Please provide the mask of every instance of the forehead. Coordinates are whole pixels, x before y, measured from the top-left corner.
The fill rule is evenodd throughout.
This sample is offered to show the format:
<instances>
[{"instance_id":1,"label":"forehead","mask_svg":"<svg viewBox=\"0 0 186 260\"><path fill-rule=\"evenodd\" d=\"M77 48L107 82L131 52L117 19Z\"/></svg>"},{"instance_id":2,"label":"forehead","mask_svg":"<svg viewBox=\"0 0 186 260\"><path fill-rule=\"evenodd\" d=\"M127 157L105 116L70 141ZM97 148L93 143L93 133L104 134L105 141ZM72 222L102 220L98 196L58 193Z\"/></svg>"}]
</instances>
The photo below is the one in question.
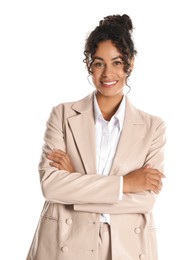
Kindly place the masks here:
<instances>
[{"instance_id":1,"label":"forehead","mask_svg":"<svg viewBox=\"0 0 186 260\"><path fill-rule=\"evenodd\" d=\"M121 56L119 57L123 56L122 55L111 41L110 40L108 41L100 42L98 45L98 46L94 55L95 58L98 57L104 60L111 59Z\"/></svg>"}]
</instances>

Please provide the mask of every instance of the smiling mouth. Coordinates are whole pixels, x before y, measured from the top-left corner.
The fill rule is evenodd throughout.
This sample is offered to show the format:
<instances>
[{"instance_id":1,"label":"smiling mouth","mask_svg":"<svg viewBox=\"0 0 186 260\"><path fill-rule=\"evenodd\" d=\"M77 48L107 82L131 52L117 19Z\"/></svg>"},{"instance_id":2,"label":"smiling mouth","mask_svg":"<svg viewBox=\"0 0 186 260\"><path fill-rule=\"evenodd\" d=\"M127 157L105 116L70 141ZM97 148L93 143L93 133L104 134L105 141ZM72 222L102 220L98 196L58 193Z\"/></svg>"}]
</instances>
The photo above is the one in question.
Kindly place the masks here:
<instances>
[{"instance_id":1,"label":"smiling mouth","mask_svg":"<svg viewBox=\"0 0 186 260\"><path fill-rule=\"evenodd\" d=\"M110 88L114 86L116 86L114 85L118 82L116 81L114 81L104 82L103 81L101 82L103 87Z\"/></svg>"}]
</instances>

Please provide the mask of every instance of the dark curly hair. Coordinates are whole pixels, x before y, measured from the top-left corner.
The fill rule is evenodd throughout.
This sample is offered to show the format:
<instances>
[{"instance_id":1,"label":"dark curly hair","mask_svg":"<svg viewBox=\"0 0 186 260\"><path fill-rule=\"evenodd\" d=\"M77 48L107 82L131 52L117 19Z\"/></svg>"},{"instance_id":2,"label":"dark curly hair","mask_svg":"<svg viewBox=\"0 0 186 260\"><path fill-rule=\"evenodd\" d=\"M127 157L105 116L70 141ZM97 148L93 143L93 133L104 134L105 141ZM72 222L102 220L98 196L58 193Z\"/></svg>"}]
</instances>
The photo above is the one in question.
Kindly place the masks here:
<instances>
[{"instance_id":1,"label":"dark curly hair","mask_svg":"<svg viewBox=\"0 0 186 260\"><path fill-rule=\"evenodd\" d=\"M125 15L112 15L104 17L104 19L100 21L98 26L92 31L86 40L84 53L85 57L83 61L86 65L89 74L92 75L91 67L95 53L99 43L104 41L111 40L120 53L122 54L122 58L124 63L124 70L127 74L127 79L130 75L131 71L130 66L130 61L137 53L136 49L135 51L134 44L132 38L133 25L131 20L128 15L124 14Z\"/></svg>"}]
</instances>

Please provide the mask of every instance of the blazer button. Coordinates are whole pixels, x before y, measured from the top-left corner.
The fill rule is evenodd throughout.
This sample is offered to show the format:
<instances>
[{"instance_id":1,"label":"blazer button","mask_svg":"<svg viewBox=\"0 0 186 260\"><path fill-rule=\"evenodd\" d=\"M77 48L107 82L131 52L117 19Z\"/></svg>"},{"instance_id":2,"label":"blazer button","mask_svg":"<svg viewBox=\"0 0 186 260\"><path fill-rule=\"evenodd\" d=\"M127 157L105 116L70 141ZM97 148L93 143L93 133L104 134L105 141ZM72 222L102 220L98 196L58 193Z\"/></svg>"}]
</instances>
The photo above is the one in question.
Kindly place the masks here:
<instances>
[{"instance_id":1,"label":"blazer button","mask_svg":"<svg viewBox=\"0 0 186 260\"><path fill-rule=\"evenodd\" d=\"M66 224L71 225L72 223L72 219L68 218L67 220L66 218Z\"/></svg>"},{"instance_id":2,"label":"blazer button","mask_svg":"<svg viewBox=\"0 0 186 260\"><path fill-rule=\"evenodd\" d=\"M67 246L63 246L62 248L61 246L61 251L65 253L68 252L68 247Z\"/></svg>"},{"instance_id":3,"label":"blazer button","mask_svg":"<svg viewBox=\"0 0 186 260\"><path fill-rule=\"evenodd\" d=\"M139 226L138 228L134 228L136 229L134 230L136 234L140 234L141 232L141 228Z\"/></svg>"},{"instance_id":4,"label":"blazer button","mask_svg":"<svg viewBox=\"0 0 186 260\"><path fill-rule=\"evenodd\" d=\"M142 254L139 256L140 260L145 260L146 258L144 254Z\"/></svg>"}]
</instances>

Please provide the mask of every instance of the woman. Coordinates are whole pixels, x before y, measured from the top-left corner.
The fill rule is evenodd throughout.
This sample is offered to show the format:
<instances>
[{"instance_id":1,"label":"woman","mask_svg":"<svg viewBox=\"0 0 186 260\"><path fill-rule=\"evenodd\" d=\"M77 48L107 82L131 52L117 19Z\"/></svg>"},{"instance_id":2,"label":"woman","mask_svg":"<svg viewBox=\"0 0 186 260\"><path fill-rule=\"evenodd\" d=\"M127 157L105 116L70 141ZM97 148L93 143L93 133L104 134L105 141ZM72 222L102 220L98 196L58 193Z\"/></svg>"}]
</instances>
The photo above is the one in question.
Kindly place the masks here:
<instances>
[{"instance_id":1,"label":"woman","mask_svg":"<svg viewBox=\"0 0 186 260\"><path fill-rule=\"evenodd\" d=\"M77 102L64 103L54 107L49 118L44 139L45 143L39 168L42 191L46 200L36 232L28 255L26 260L53 260L57 259L70 260L135 260L140 259L157 260L157 253L155 229L152 212L157 194L161 191L163 174L163 152L165 141L165 124L160 118L148 114L135 108L124 94L124 89L127 84L127 80L132 71L136 52L132 39L133 26L129 15L112 15L104 18L90 34L86 41L84 55L87 68L95 87L95 91L88 96Z\"/></svg>"}]
</instances>

